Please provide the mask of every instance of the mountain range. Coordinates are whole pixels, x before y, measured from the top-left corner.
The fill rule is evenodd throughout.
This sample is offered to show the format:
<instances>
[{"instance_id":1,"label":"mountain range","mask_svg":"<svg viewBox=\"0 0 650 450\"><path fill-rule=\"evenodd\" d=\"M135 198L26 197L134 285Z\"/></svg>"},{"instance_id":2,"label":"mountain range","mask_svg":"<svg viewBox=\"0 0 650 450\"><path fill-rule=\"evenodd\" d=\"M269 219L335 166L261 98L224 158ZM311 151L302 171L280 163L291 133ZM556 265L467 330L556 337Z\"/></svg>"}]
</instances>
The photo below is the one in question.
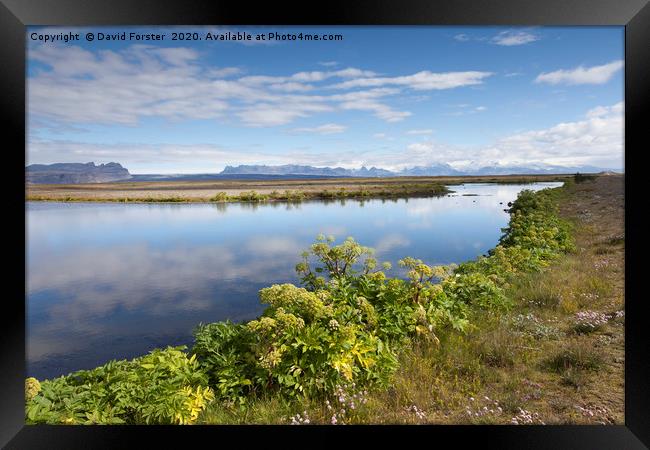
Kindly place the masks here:
<instances>
[{"instance_id":1,"label":"mountain range","mask_svg":"<svg viewBox=\"0 0 650 450\"><path fill-rule=\"evenodd\" d=\"M97 165L93 162L88 163L58 163L46 165L44 164L33 164L26 167L26 179L27 183L38 184L65 184L88 183L97 183L126 180L133 178L127 169L123 167L118 163L113 162Z\"/></svg>"},{"instance_id":2,"label":"mountain range","mask_svg":"<svg viewBox=\"0 0 650 450\"><path fill-rule=\"evenodd\" d=\"M299 165L281 165L277 166L255 165L226 166L220 175L298 175L352 177L383 177L406 176L459 176L470 175L547 174L594 173L606 171L618 171L611 169L601 168L593 166L576 166L570 167L551 165L507 166L503 165L475 166L464 169L456 169L449 164L438 163L425 166L417 166L399 171L392 171L374 167L368 168L364 166L359 169L347 169L340 167L319 167Z\"/></svg>"},{"instance_id":3,"label":"mountain range","mask_svg":"<svg viewBox=\"0 0 650 450\"><path fill-rule=\"evenodd\" d=\"M61 184L94 183L121 181L167 181L171 180L184 181L194 181L218 179L288 179L311 178L374 177L417 176L448 176L530 174L558 174L612 172L621 172L617 170L590 166L575 166L571 167L548 165L509 166L496 164L487 166L471 165L465 169L457 169L448 164L440 163L414 167L397 171L392 171L380 168L363 166L359 169L348 169L340 167L318 167L306 165L249 165L227 166L219 173L189 174L130 174L128 170L118 163L113 162L97 165L93 162L81 163L32 164L26 167L26 179L28 183L39 184Z\"/></svg>"}]
</instances>

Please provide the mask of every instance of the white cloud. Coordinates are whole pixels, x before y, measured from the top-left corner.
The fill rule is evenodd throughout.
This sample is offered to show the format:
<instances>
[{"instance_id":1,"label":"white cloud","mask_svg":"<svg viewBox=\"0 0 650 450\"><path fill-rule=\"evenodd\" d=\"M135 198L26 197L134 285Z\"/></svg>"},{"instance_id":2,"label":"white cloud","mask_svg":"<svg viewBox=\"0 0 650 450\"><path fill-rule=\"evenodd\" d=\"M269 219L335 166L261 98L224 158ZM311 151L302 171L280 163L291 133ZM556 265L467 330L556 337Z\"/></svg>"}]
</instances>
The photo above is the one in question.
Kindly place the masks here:
<instances>
[{"instance_id":1,"label":"white cloud","mask_svg":"<svg viewBox=\"0 0 650 450\"><path fill-rule=\"evenodd\" d=\"M388 122L396 122L412 115L412 113L407 111L398 111L383 103L378 100L379 98L399 93L400 89L390 88L378 88L365 91L357 91L344 94L333 95L329 98L341 101L340 107L345 110L359 110L372 111L376 117L380 118Z\"/></svg>"},{"instance_id":2,"label":"white cloud","mask_svg":"<svg viewBox=\"0 0 650 450\"><path fill-rule=\"evenodd\" d=\"M471 36L464 33L457 34L453 36L453 39L459 42L467 42L471 41L486 42L502 46L515 46L527 44L542 39L539 35L534 33L533 29L512 29L500 32L492 37L484 36Z\"/></svg>"},{"instance_id":3,"label":"white cloud","mask_svg":"<svg viewBox=\"0 0 650 450\"><path fill-rule=\"evenodd\" d=\"M267 83L302 82L318 82L333 78L371 77L377 74L372 71L362 70L357 68L347 67L349 68L332 71L320 71L300 72L287 76L250 76L239 79L244 83L256 85L261 85Z\"/></svg>"},{"instance_id":4,"label":"white cloud","mask_svg":"<svg viewBox=\"0 0 650 450\"><path fill-rule=\"evenodd\" d=\"M315 88L311 85L294 82L287 82L283 83L272 84L268 87L273 90L287 92L304 92L313 90Z\"/></svg>"},{"instance_id":5,"label":"white cloud","mask_svg":"<svg viewBox=\"0 0 650 450\"><path fill-rule=\"evenodd\" d=\"M586 114L586 118L591 118L607 116L613 114L620 114L624 113L624 102L620 102L616 104L608 107L598 106L594 108L589 110Z\"/></svg>"},{"instance_id":6,"label":"white cloud","mask_svg":"<svg viewBox=\"0 0 650 450\"><path fill-rule=\"evenodd\" d=\"M458 72L434 73L429 71L421 71L412 75L393 77L371 77L354 79L337 84L330 87L341 89L347 89L357 87L378 87L388 85L404 86L416 90L439 90L450 89L458 87L482 84L484 78L493 74L489 72L474 71Z\"/></svg>"},{"instance_id":7,"label":"white cloud","mask_svg":"<svg viewBox=\"0 0 650 450\"><path fill-rule=\"evenodd\" d=\"M150 52L160 57L161 60L174 66L183 66L197 59L199 55L195 50L187 48L164 48L146 47Z\"/></svg>"},{"instance_id":8,"label":"white cloud","mask_svg":"<svg viewBox=\"0 0 650 450\"><path fill-rule=\"evenodd\" d=\"M319 62L318 64L325 67L333 67L338 65L339 63L336 61L326 61L322 62Z\"/></svg>"},{"instance_id":9,"label":"white cloud","mask_svg":"<svg viewBox=\"0 0 650 450\"><path fill-rule=\"evenodd\" d=\"M428 165L434 163L447 163L454 166L478 166L495 164L508 165L524 165L545 164L565 166L578 165L592 165L603 167L618 168L622 167L624 134L623 102L614 105L597 107L585 113L584 117L576 121L560 123L547 129L532 130L503 137L488 145L471 147L457 146L431 140L416 142L407 145L402 151L385 154L369 153L356 156L363 158L366 164L394 170L398 170L419 165Z\"/></svg>"},{"instance_id":10,"label":"white cloud","mask_svg":"<svg viewBox=\"0 0 650 450\"><path fill-rule=\"evenodd\" d=\"M623 60L618 60L603 65L588 67L580 66L574 69L568 70L559 70L538 75L534 82L541 83L548 83L553 85L562 84L572 85L589 84L603 84L610 80L623 66Z\"/></svg>"},{"instance_id":11,"label":"white cloud","mask_svg":"<svg viewBox=\"0 0 650 450\"><path fill-rule=\"evenodd\" d=\"M431 129L413 129L406 131L407 136L408 135L429 135L433 133L433 130Z\"/></svg>"},{"instance_id":12,"label":"white cloud","mask_svg":"<svg viewBox=\"0 0 650 450\"><path fill-rule=\"evenodd\" d=\"M329 123L315 127L296 128L291 131L298 132L315 133L325 135L332 134L336 134L344 132L348 127L340 124Z\"/></svg>"},{"instance_id":13,"label":"white cloud","mask_svg":"<svg viewBox=\"0 0 650 450\"><path fill-rule=\"evenodd\" d=\"M241 111L237 115L245 125L258 127L263 126L275 126L288 124L299 118L307 117L316 112L325 112L333 110L331 106L317 102L311 103L310 102L289 102L284 105L276 104L256 104Z\"/></svg>"},{"instance_id":14,"label":"white cloud","mask_svg":"<svg viewBox=\"0 0 650 450\"><path fill-rule=\"evenodd\" d=\"M207 72L208 76L216 78L226 78L231 76L240 75L244 71L237 67L225 67L219 69L217 68L213 69L209 69Z\"/></svg>"},{"instance_id":15,"label":"white cloud","mask_svg":"<svg viewBox=\"0 0 650 450\"><path fill-rule=\"evenodd\" d=\"M540 39L539 36L534 34L529 31L521 30L509 30L501 32L492 38L491 42L497 45L506 46L515 46L522 45L536 41Z\"/></svg>"},{"instance_id":16,"label":"white cloud","mask_svg":"<svg viewBox=\"0 0 650 450\"><path fill-rule=\"evenodd\" d=\"M196 119L230 121L234 119L246 126L269 127L287 124L297 119L320 113L341 110L369 111L381 120L392 122L401 120L411 115L410 111L399 111L387 104L388 98L401 92L395 88L367 88L343 94L306 95L328 86L321 83L334 78L360 80L376 77L376 72L352 67L336 70L299 72L283 76L262 74L241 76L244 70L238 67L205 68L197 51L186 48L161 48L145 45L135 45L119 51L107 50L92 52L77 46L41 46L30 49L29 59L49 66L50 70L38 69L28 80L28 107L32 125L48 120L62 126L91 123L136 126L146 117L157 117L172 120L192 120Z\"/></svg>"},{"instance_id":17,"label":"white cloud","mask_svg":"<svg viewBox=\"0 0 650 450\"><path fill-rule=\"evenodd\" d=\"M597 107L587 112L584 119L573 122L565 122L546 129L530 131L509 136L498 141L495 145L485 151L499 157L503 161L508 163L521 162L540 162L549 164L566 165L590 164L606 166L614 165L618 159L618 166L622 165L624 137L624 106L622 102L608 107Z\"/></svg>"},{"instance_id":18,"label":"white cloud","mask_svg":"<svg viewBox=\"0 0 650 450\"><path fill-rule=\"evenodd\" d=\"M158 145L136 143L116 144L99 144L69 141L47 141L31 140L28 144L29 163L78 162L94 161L100 163L118 161L134 173L143 173L136 169L143 164L149 168L151 160L168 169L157 173L216 173L226 165L253 164L266 164L270 165L295 164L352 168L358 168L362 165L379 167L391 170L398 170L419 165L429 165L433 163L446 163L456 166L499 164L506 165L520 164L589 165L617 168L622 166L624 126L623 122L624 104L619 103L610 106L600 106L589 110L580 120L560 123L552 127L509 135L499 139L488 145L472 147L462 147L432 140L413 142L400 149L392 149L382 152L376 149L363 152L344 150L319 154L289 149L281 154L258 151L242 148L224 148L212 144ZM377 133L372 137L390 140L386 133ZM334 130L333 124L327 124L320 130Z\"/></svg>"}]
</instances>

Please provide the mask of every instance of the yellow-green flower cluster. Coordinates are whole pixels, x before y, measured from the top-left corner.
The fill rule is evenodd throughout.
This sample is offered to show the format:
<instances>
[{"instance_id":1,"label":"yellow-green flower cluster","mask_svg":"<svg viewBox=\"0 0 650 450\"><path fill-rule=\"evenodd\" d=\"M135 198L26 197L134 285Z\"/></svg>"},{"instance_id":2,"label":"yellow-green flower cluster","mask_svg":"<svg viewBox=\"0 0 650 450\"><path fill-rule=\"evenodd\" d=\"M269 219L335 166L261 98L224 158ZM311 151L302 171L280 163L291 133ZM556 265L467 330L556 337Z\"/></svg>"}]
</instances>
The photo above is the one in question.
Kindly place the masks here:
<instances>
[{"instance_id":1,"label":"yellow-green flower cluster","mask_svg":"<svg viewBox=\"0 0 650 450\"><path fill-rule=\"evenodd\" d=\"M40 382L34 377L30 377L25 380L25 395L26 401L30 401L32 399L40 392L41 388Z\"/></svg>"},{"instance_id":2,"label":"yellow-green flower cluster","mask_svg":"<svg viewBox=\"0 0 650 450\"><path fill-rule=\"evenodd\" d=\"M296 313L307 321L311 321L322 316L326 313L325 306L322 299L318 295L303 288L299 288L291 284L276 285L260 290L260 297L262 302L270 304L274 308L284 307L287 310Z\"/></svg>"}]
</instances>

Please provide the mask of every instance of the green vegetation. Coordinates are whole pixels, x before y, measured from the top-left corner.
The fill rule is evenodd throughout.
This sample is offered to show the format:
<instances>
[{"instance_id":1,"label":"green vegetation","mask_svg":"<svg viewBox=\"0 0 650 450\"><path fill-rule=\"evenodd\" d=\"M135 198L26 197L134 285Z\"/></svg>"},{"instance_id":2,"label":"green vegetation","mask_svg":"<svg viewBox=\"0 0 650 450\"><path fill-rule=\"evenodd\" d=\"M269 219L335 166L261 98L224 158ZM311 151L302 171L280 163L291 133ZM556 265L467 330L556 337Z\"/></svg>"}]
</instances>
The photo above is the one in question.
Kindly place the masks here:
<instances>
[{"instance_id":1,"label":"green vegetation","mask_svg":"<svg viewBox=\"0 0 650 450\"><path fill-rule=\"evenodd\" d=\"M93 370L76 372L70 375L43 381L37 394L27 401L26 423L81 424L187 424L195 421L199 413L214 396L207 382L207 377L201 370L195 356L188 357L184 347L157 349L145 356L128 361L112 361ZM34 384L26 382L26 392Z\"/></svg>"},{"instance_id":2,"label":"green vegetation","mask_svg":"<svg viewBox=\"0 0 650 450\"><path fill-rule=\"evenodd\" d=\"M563 188L521 192L510 210L511 220L498 246L487 255L457 266L431 266L409 256L400 261L406 279L385 277L390 265L377 263L372 250L350 238L335 246L333 237L319 236L296 267L303 287L288 284L276 285L260 290L260 300L268 306L260 318L246 323L222 322L198 325L193 346L187 353L181 348L167 348L130 361L114 361L96 369L40 382L30 378L26 385L27 419L29 423L330 423L403 422L424 420L427 414L416 405L433 402L441 408L460 408L462 400L472 396L489 380L535 356L531 342L551 342L565 334L533 313L512 315L508 313L525 300L533 308L563 309L566 295L535 282L549 264L575 249L571 226L557 215L557 203ZM540 366L543 371L559 374L566 384L577 386L584 382L582 373L602 366L597 354L579 344L550 355ZM530 417L514 388L524 380L512 377L505 387L513 392L484 410L526 424ZM589 278L582 293L593 295L604 288ZM482 414L470 415L470 423L492 423L498 419ZM467 416L445 414L446 421L468 422ZM264 201L267 197L247 192L248 201ZM289 200L292 193L272 194Z\"/></svg>"}]
</instances>

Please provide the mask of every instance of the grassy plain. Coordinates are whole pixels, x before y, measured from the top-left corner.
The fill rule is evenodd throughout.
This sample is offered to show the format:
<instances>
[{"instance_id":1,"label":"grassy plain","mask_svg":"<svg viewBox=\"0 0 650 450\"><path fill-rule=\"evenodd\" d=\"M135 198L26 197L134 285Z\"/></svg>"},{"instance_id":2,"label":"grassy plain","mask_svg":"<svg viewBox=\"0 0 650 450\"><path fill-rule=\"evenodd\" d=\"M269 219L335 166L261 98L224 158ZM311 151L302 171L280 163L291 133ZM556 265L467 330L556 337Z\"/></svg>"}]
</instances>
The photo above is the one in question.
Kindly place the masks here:
<instances>
[{"instance_id":1,"label":"grassy plain","mask_svg":"<svg viewBox=\"0 0 650 450\"><path fill-rule=\"evenodd\" d=\"M112 202L222 202L245 201L297 201L311 199L409 197L439 195L447 193L443 186L472 182L507 183L528 183L542 181L564 181L573 175L504 175L500 176L435 177L346 178L302 179L280 180L224 180L196 181L120 182L89 184L28 184L26 190L27 201L89 201Z\"/></svg>"}]
</instances>

